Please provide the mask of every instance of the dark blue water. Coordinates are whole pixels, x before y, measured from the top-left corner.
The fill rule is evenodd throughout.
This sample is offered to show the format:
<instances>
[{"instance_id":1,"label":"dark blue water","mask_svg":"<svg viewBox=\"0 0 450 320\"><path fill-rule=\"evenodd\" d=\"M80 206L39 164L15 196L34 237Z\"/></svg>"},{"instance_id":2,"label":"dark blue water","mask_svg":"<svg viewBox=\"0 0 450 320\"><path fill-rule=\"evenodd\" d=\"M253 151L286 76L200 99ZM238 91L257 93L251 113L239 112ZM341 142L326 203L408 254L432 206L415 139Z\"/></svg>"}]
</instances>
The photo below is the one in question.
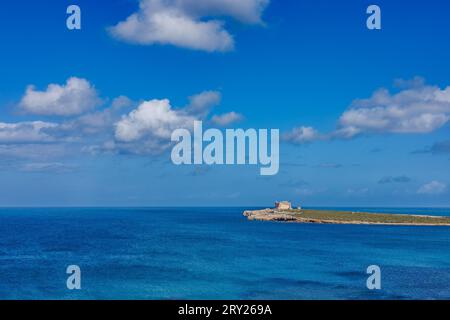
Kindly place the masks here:
<instances>
[{"instance_id":1,"label":"dark blue water","mask_svg":"<svg viewBox=\"0 0 450 320\"><path fill-rule=\"evenodd\" d=\"M243 208L135 209L0 209L0 298L9 299L228 299L450 299L450 227L369 226L294 224L263 222L249 222L242 215ZM82 291L69 291L66 287L66 266L76 264L82 269ZM366 268L374 263L382 269L382 291L369 291L366 287ZM395 209L399 212L450 215L450 209Z\"/></svg>"}]
</instances>

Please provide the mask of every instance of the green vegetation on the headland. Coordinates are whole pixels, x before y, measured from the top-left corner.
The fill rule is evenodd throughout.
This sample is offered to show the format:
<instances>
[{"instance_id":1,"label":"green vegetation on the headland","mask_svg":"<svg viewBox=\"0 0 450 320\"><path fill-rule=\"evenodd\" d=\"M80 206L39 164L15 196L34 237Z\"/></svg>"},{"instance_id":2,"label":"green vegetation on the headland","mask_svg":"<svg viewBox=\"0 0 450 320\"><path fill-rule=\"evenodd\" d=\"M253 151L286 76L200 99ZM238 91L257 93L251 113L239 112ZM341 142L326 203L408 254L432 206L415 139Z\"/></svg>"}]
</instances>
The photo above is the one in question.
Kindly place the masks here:
<instances>
[{"instance_id":1,"label":"green vegetation on the headland","mask_svg":"<svg viewBox=\"0 0 450 320\"><path fill-rule=\"evenodd\" d=\"M299 215L303 218L310 219L329 220L333 221L350 222L354 221L359 222L375 223L412 224L450 224L450 217L424 216L417 215L395 214L356 212L345 211L323 210L289 210L290 214Z\"/></svg>"},{"instance_id":2,"label":"green vegetation on the headland","mask_svg":"<svg viewBox=\"0 0 450 320\"><path fill-rule=\"evenodd\" d=\"M343 211L329 210L299 209L282 210L274 209L264 209L266 210L246 211L243 213L250 220L273 221L279 221L305 223L318 223L341 224L371 224L416 225L441 225L450 226L450 217L422 215L394 214Z\"/></svg>"}]
</instances>

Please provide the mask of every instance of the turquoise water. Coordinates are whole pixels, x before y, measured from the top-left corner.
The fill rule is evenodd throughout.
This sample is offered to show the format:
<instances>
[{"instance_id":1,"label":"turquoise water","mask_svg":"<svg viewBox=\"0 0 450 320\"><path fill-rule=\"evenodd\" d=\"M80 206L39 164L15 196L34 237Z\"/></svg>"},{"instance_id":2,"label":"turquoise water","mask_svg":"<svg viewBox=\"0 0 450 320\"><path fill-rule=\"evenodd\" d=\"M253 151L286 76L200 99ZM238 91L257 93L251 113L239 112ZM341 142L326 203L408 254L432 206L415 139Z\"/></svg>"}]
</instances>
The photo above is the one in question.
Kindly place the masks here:
<instances>
[{"instance_id":1,"label":"turquoise water","mask_svg":"<svg viewBox=\"0 0 450 320\"><path fill-rule=\"evenodd\" d=\"M294 224L263 222L249 222L242 215L243 208L154 208L110 209L86 208L56 209L0 209L0 298L9 299L281 299L450 299L450 227L369 226ZM366 287L366 268L374 263L382 269L382 291L369 291ZM82 290L70 292L66 287L66 266L80 265ZM387 209L379 208L372 211L450 215L450 209ZM350 208L355 211L368 211L362 208Z\"/></svg>"}]
</instances>

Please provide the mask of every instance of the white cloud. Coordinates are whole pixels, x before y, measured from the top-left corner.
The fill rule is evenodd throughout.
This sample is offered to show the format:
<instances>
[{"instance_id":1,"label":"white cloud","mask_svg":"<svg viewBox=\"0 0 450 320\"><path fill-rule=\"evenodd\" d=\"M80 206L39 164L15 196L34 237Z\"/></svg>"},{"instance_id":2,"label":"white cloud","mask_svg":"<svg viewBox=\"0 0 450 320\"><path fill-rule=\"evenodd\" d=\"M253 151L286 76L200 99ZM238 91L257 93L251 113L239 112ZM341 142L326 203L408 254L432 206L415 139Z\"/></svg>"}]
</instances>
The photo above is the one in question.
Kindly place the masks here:
<instances>
[{"instance_id":1,"label":"white cloud","mask_svg":"<svg viewBox=\"0 0 450 320\"><path fill-rule=\"evenodd\" d=\"M134 102L132 100L125 96L120 96L114 99L113 100L111 104L111 108L114 110L118 110L132 106Z\"/></svg>"},{"instance_id":2,"label":"white cloud","mask_svg":"<svg viewBox=\"0 0 450 320\"><path fill-rule=\"evenodd\" d=\"M212 108L219 104L221 99L221 93L214 91L206 91L189 97L189 103L181 108L173 108L168 99L144 101L139 104L122 95L112 100L110 106L101 110L86 113L66 120L53 123L40 121L11 123L0 123L0 154L10 155L23 153L23 148L19 148L21 144L26 145L47 143L70 145L70 148L79 148L87 152L95 154L100 153L122 153L145 154L159 153L167 149L171 144L170 137L174 129L181 128L192 129L194 120L205 120L211 112ZM15 147L4 147L7 145L15 145Z\"/></svg>"},{"instance_id":3,"label":"white cloud","mask_svg":"<svg viewBox=\"0 0 450 320\"><path fill-rule=\"evenodd\" d=\"M114 125L126 111L131 110L131 107L135 105L135 102L124 96L119 96L111 101L110 107L101 110L87 113L74 118L71 118L58 124L56 127L46 130L49 135L60 138L65 137L71 139L78 139L84 136L90 136L90 139L95 138L92 136L107 136L109 139L114 129Z\"/></svg>"},{"instance_id":4,"label":"white cloud","mask_svg":"<svg viewBox=\"0 0 450 320\"><path fill-rule=\"evenodd\" d=\"M172 145L170 137L175 129L184 128L192 131L194 120L207 121L211 110L220 103L221 97L221 93L214 91L205 91L189 97L189 102L186 106L179 108L174 108L168 99L144 101L133 110L127 114L122 116L114 125L114 142L110 143L106 146L100 144L93 147L89 152L97 153L100 152L113 152L137 154L158 154L164 151ZM219 118L224 124L227 121L235 120L241 116L236 113L232 112L227 117Z\"/></svg>"},{"instance_id":5,"label":"white cloud","mask_svg":"<svg viewBox=\"0 0 450 320\"><path fill-rule=\"evenodd\" d=\"M208 116L212 108L219 104L221 100L221 93L214 91L205 91L189 97L189 104L185 107L176 109L172 107L168 99L144 101L128 114L123 116L115 125L115 137L118 142L134 142L146 138L156 140L169 140L173 130L179 128L192 128L194 120L201 120Z\"/></svg>"},{"instance_id":6,"label":"white cloud","mask_svg":"<svg viewBox=\"0 0 450 320\"><path fill-rule=\"evenodd\" d=\"M414 82L414 86L394 94L385 89L381 89L377 91L368 99L356 100L349 109L343 113L339 120L340 129L336 131L336 136L346 137L349 138L362 133L428 133L440 128L446 124L450 119L450 86L444 89L434 86L418 86L417 82Z\"/></svg>"},{"instance_id":7,"label":"white cloud","mask_svg":"<svg viewBox=\"0 0 450 320\"><path fill-rule=\"evenodd\" d=\"M312 142L317 140L322 139L322 137L319 132L312 127L307 127L304 126L296 128L293 129L289 132L284 134L283 136L283 140L296 144L302 144Z\"/></svg>"},{"instance_id":8,"label":"white cloud","mask_svg":"<svg viewBox=\"0 0 450 320\"><path fill-rule=\"evenodd\" d=\"M135 142L145 137L157 139L170 139L173 130L177 128L190 128L195 118L182 111L172 109L169 99L157 100L146 101L142 103L134 110L124 117L116 124L115 135L116 139L121 142Z\"/></svg>"},{"instance_id":9,"label":"white cloud","mask_svg":"<svg viewBox=\"0 0 450 320\"><path fill-rule=\"evenodd\" d=\"M212 108L220 104L221 100L221 96L220 92L214 91L205 91L190 97L189 98L190 103L185 109L186 112L191 115L202 118L206 117L210 112Z\"/></svg>"},{"instance_id":10,"label":"white cloud","mask_svg":"<svg viewBox=\"0 0 450 320\"><path fill-rule=\"evenodd\" d=\"M94 87L86 80L79 78L73 77L68 79L65 85L54 84L50 84L45 91L39 91L33 86L28 86L24 95L19 104L20 109L26 113L49 116L71 116L81 114L98 106L101 102Z\"/></svg>"},{"instance_id":11,"label":"white cloud","mask_svg":"<svg viewBox=\"0 0 450 320\"><path fill-rule=\"evenodd\" d=\"M231 112L220 115L214 115L211 120L213 123L219 126L226 126L240 121L244 118L241 114L234 112Z\"/></svg>"},{"instance_id":12,"label":"white cloud","mask_svg":"<svg viewBox=\"0 0 450 320\"><path fill-rule=\"evenodd\" d=\"M169 99L144 101L139 104L124 96L113 99L108 107L101 110L89 112L57 122L32 121L28 122L6 123L0 122L0 154L21 156L24 150L20 145L53 144L58 144L66 146L70 149L78 149L92 154L105 153L121 153L148 154L161 153L173 144L170 139L173 130L180 128L192 129L194 120L203 120L207 121L212 109L221 102L221 93L214 91L205 91L189 97L189 103L182 108L172 108ZM68 81L68 86L54 88L50 86L46 92L37 94L44 96L48 93L52 98L41 98L46 101L65 100L60 96L69 97L68 93L55 94L55 92L66 91L70 87L73 79Z\"/></svg>"},{"instance_id":13,"label":"white cloud","mask_svg":"<svg viewBox=\"0 0 450 320\"><path fill-rule=\"evenodd\" d=\"M395 85L402 89L394 94L385 89L379 89L368 99L355 100L349 108L339 117L337 129L327 134L321 134L314 128L305 126L296 128L284 135L285 140L298 144L324 139L350 139L362 134L380 134L384 133L405 134L426 134L441 128L450 121L450 86L442 89L437 86L425 85L424 80L417 77L411 80L396 80Z\"/></svg>"},{"instance_id":14,"label":"white cloud","mask_svg":"<svg viewBox=\"0 0 450 320\"><path fill-rule=\"evenodd\" d=\"M269 0L176 0L171 2L176 6L193 16L199 17L210 16L230 16L244 23L253 24L257 24L261 23L261 17L263 12L269 3Z\"/></svg>"},{"instance_id":15,"label":"white cloud","mask_svg":"<svg viewBox=\"0 0 450 320\"><path fill-rule=\"evenodd\" d=\"M74 155L80 153L75 143L77 140L76 135L72 135L62 136L57 134L60 124L47 122L37 121L31 122L6 123L0 122L0 162L9 163L8 167L24 171L40 171L36 164L35 167L19 164L23 160L31 160L35 163L53 163L54 159ZM52 169L57 169L55 165ZM41 171L45 171L42 166ZM50 170L50 166L46 169Z\"/></svg>"},{"instance_id":16,"label":"white cloud","mask_svg":"<svg viewBox=\"0 0 450 320\"><path fill-rule=\"evenodd\" d=\"M417 192L418 194L433 195L437 195L445 193L447 190L447 185L444 183L437 181L432 181L432 182L425 184L419 188Z\"/></svg>"},{"instance_id":17,"label":"white cloud","mask_svg":"<svg viewBox=\"0 0 450 320\"><path fill-rule=\"evenodd\" d=\"M25 143L50 142L55 139L45 131L49 129L55 128L58 124L39 121L35 121L32 122L4 123L0 122L0 144Z\"/></svg>"},{"instance_id":18,"label":"white cloud","mask_svg":"<svg viewBox=\"0 0 450 320\"><path fill-rule=\"evenodd\" d=\"M123 21L109 29L112 35L121 40L142 45L159 44L167 44L196 50L213 51L228 51L234 48L234 38L225 30L223 21L210 19L214 16L228 16L245 23L254 24L261 23L261 15L270 0L149 0L141 0L139 11L133 14Z\"/></svg>"}]
</instances>

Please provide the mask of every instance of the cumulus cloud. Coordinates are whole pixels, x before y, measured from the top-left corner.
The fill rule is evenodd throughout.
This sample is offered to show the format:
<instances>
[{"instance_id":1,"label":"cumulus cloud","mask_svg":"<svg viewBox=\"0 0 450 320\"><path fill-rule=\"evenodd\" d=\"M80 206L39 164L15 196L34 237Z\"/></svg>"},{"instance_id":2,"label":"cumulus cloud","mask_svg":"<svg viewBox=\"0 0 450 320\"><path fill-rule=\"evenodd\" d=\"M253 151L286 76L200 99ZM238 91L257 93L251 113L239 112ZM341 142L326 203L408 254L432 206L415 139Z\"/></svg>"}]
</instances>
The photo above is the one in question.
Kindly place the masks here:
<instances>
[{"instance_id":1,"label":"cumulus cloud","mask_svg":"<svg viewBox=\"0 0 450 320\"><path fill-rule=\"evenodd\" d=\"M54 128L58 125L53 123L38 121L32 122L4 123L0 122L0 144L25 143L41 143L54 141L54 138L45 131L49 129Z\"/></svg>"},{"instance_id":2,"label":"cumulus cloud","mask_svg":"<svg viewBox=\"0 0 450 320\"><path fill-rule=\"evenodd\" d=\"M0 123L0 145L7 143L66 143L71 142L78 143L82 150L91 154L106 153L150 154L164 152L171 144L170 137L173 131L178 128L192 129L194 120L206 120L214 107L221 103L221 93L214 91L205 91L189 97L189 103L181 108L174 108L168 99L144 101L137 103L124 96L113 99L108 107L97 111L92 111L57 122L53 123L38 121L34 122Z\"/></svg>"},{"instance_id":3,"label":"cumulus cloud","mask_svg":"<svg viewBox=\"0 0 450 320\"><path fill-rule=\"evenodd\" d=\"M87 80L79 78L73 77L67 80L66 84L62 85L56 84L51 84L43 91L38 91L34 86L30 85L27 89L19 104L19 108L26 113L38 115L53 116L69 116L78 115L92 109L101 103L96 90Z\"/></svg>"},{"instance_id":4,"label":"cumulus cloud","mask_svg":"<svg viewBox=\"0 0 450 320\"><path fill-rule=\"evenodd\" d=\"M123 142L132 142L137 141L145 137L157 139L169 139L173 131L178 128L190 128L195 118L182 112L173 109L168 99L161 100L156 100L146 101L142 103L134 110L120 120L116 125L115 136L118 141Z\"/></svg>"},{"instance_id":5,"label":"cumulus cloud","mask_svg":"<svg viewBox=\"0 0 450 320\"><path fill-rule=\"evenodd\" d=\"M111 109L116 110L120 110L129 107L131 107L134 103L131 99L125 96L120 96L114 99L113 100L111 104Z\"/></svg>"},{"instance_id":6,"label":"cumulus cloud","mask_svg":"<svg viewBox=\"0 0 450 320\"><path fill-rule=\"evenodd\" d=\"M74 106L80 107L80 105L69 103L70 97L83 103L81 87L91 91L91 95L87 94L88 101L97 101L98 97L93 88L86 80L81 80L81 86L76 85L80 79L70 78L65 86L52 85L44 92L29 91L22 101L21 105L22 109L31 108L32 102L36 103L33 107L40 106L39 112L49 115L72 115L72 117L53 122L35 121L11 123L0 122L0 154L9 155L22 155L24 150L21 145L33 146L37 144L60 144L92 154L106 153L153 154L162 152L172 145L170 138L173 130L180 128L192 129L194 120L209 120L210 114L213 108L221 103L221 94L216 91L205 91L189 97L189 104L179 108L174 108L168 99L143 101L138 103L124 96L120 96L112 100L109 106L100 110L85 110L89 104L83 106L76 112L87 111L75 116ZM235 119L238 114L230 113L230 117L221 119L223 123ZM70 113L67 109L61 109L61 105L70 105ZM32 113L38 113L38 109L34 108Z\"/></svg>"},{"instance_id":7,"label":"cumulus cloud","mask_svg":"<svg viewBox=\"0 0 450 320\"><path fill-rule=\"evenodd\" d=\"M350 108L342 114L339 120L340 129L335 134L341 134L348 138L363 133L428 133L440 128L446 124L450 119L450 86L443 89L436 86L419 85L415 84L413 87L402 90L398 93L392 94L386 89L381 89L375 92L370 98L354 101Z\"/></svg>"},{"instance_id":8,"label":"cumulus cloud","mask_svg":"<svg viewBox=\"0 0 450 320\"><path fill-rule=\"evenodd\" d=\"M450 121L450 86L442 89L437 86L426 85L423 79L417 77L412 80L396 80L395 84L397 88L401 88L398 92L392 93L385 89L380 89L374 92L370 98L355 100L345 112L339 118L336 130L326 134L321 134L315 129L311 127L297 127L285 135L285 140L293 143L300 144L322 139L350 139L363 134L380 134L384 133L403 134L426 134L441 128Z\"/></svg>"},{"instance_id":9,"label":"cumulus cloud","mask_svg":"<svg viewBox=\"0 0 450 320\"><path fill-rule=\"evenodd\" d=\"M228 51L234 49L234 40L232 36L224 27L224 22L210 18L216 16L223 17L227 16L244 23L253 24L261 23L261 16L270 0L140 0L139 10L125 20L110 28L110 33L115 37L126 42L144 45L159 44L167 44L190 49L208 51Z\"/></svg>"},{"instance_id":10,"label":"cumulus cloud","mask_svg":"<svg viewBox=\"0 0 450 320\"><path fill-rule=\"evenodd\" d=\"M437 181L432 181L429 183L425 184L419 188L417 192L418 194L431 195L437 195L445 193L447 190L447 185L444 183Z\"/></svg>"},{"instance_id":11,"label":"cumulus cloud","mask_svg":"<svg viewBox=\"0 0 450 320\"><path fill-rule=\"evenodd\" d=\"M58 169L56 164L55 159L71 156L79 154L79 150L77 142L81 142L75 134L64 136L57 134L61 124L41 121L31 121L27 122L7 123L0 122L0 160L3 164L8 163L7 167L12 169L26 172L37 171L49 171L54 168L54 171L67 171L61 165ZM31 160L33 164L22 164L24 160ZM47 168L44 168L44 163L48 164ZM53 164L51 169L49 164Z\"/></svg>"},{"instance_id":12,"label":"cumulus cloud","mask_svg":"<svg viewBox=\"0 0 450 320\"><path fill-rule=\"evenodd\" d=\"M244 118L241 114L234 112L231 112L219 115L214 115L211 120L212 122L213 123L219 126L226 126L240 121Z\"/></svg>"},{"instance_id":13,"label":"cumulus cloud","mask_svg":"<svg viewBox=\"0 0 450 320\"><path fill-rule=\"evenodd\" d=\"M251 24L256 24L261 23L261 17L263 12L269 3L269 0L176 0L171 2L176 6L193 16L199 17L210 16L229 16L234 18L241 22Z\"/></svg>"},{"instance_id":14,"label":"cumulus cloud","mask_svg":"<svg viewBox=\"0 0 450 320\"><path fill-rule=\"evenodd\" d=\"M234 112L224 115L210 118L209 116L213 108L220 104L221 98L221 93L214 91L205 91L189 97L189 103L182 107L174 107L171 103L169 99L158 99L141 102L137 107L127 114L124 115L114 123L114 138L105 146L104 144L95 146L88 151L92 153L105 152L111 152L131 154L159 154L163 152L172 145L171 137L172 133L175 129L184 128L192 131L194 121L210 121L214 123L213 119L218 123L226 124L226 122L235 121L243 117Z\"/></svg>"},{"instance_id":15,"label":"cumulus cloud","mask_svg":"<svg viewBox=\"0 0 450 320\"><path fill-rule=\"evenodd\" d=\"M189 97L189 105L185 107L185 112L196 117L203 118L207 116L210 112L212 108L220 104L221 100L221 96L220 92L214 91L205 91L198 94Z\"/></svg>"},{"instance_id":16,"label":"cumulus cloud","mask_svg":"<svg viewBox=\"0 0 450 320\"><path fill-rule=\"evenodd\" d=\"M296 144L302 144L312 142L318 140L322 138L321 134L315 129L312 127L307 127L303 126L301 127L295 128L290 131L290 132L283 134L282 139L285 141Z\"/></svg>"},{"instance_id":17,"label":"cumulus cloud","mask_svg":"<svg viewBox=\"0 0 450 320\"><path fill-rule=\"evenodd\" d=\"M126 109L132 106L132 101L125 97L121 97L113 100L110 107L100 111L91 112L69 120L60 123L57 127L47 130L47 132L55 136L63 137L64 136L71 136L75 135L80 136L107 134L114 129L114 125L120 118L120 117Z\"/></svg>"}]
</instances>

